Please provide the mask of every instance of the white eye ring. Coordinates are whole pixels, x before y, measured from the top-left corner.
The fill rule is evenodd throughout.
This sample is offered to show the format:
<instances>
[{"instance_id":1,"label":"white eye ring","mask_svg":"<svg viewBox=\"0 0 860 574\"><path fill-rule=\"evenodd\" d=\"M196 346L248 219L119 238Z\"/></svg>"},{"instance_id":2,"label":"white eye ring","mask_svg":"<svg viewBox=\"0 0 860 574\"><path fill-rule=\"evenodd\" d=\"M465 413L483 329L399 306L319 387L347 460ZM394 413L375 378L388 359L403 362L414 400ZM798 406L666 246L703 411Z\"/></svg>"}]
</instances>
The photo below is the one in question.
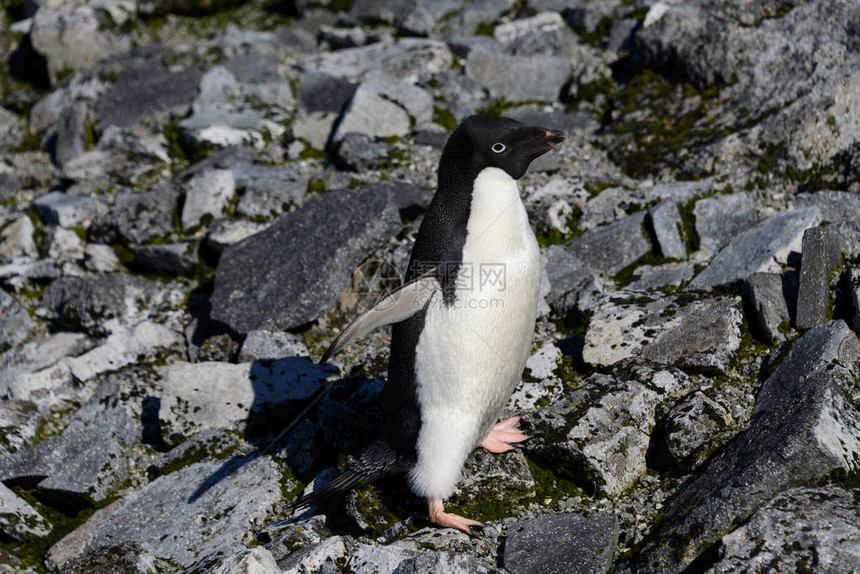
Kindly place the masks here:
<instances>
[{"instance_id":1,"label":"white eye ring","mask_svg":"<svg viewBox=\"0 0 860 574\"><path fill-rule=\"evenodd\" d=\"M506 149L506 145L500 142L496 142L498 143L493 144L491 148L493 152L497 153L501 153L505 151Z\"/></svg>"}]
</instances>

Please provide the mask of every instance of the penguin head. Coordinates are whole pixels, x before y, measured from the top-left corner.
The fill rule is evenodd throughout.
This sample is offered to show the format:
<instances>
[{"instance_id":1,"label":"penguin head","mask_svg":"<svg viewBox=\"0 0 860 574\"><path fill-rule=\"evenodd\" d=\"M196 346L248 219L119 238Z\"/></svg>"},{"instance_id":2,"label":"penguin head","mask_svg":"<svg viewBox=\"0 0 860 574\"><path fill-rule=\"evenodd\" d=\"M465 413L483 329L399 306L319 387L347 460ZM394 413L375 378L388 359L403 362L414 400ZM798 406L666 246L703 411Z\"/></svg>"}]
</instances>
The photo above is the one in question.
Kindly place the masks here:
<instances>
[{"instance_id":1,"label":"penguin head","mask_svg":"<svg viewBox=\"0 0 860 574\"><path fill-rule=\"evenodd\" d=\"M452 134L446 144L440 163L440 172L446 169L446 163L462 166L465 158L477 172L488 167L495 167L503 170L514 179L519 179L524 175L531 162L568 137L564 132L528 125L510 118L496 117L470 116L462 122Z\"/></svg>"}]
</instances>

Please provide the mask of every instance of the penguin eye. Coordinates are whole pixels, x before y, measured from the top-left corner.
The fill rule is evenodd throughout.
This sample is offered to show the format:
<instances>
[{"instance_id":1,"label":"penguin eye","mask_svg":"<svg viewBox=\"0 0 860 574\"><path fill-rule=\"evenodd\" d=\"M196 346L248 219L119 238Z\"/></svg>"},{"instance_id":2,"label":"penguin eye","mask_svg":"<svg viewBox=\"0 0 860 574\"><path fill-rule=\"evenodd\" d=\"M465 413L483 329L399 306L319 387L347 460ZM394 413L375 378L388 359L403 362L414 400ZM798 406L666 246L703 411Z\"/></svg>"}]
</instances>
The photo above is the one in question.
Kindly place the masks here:
<instances>
[{"instance_id":1,"label":"penguin eye","mask_svg":"<svg viewBox=\"0 0 860 574\"><path fill-rule=\"evenodd\" d=\"M498 142L493 144L491 148L493 152L497 153L501 153L505 151L507 149L506 148L505 144Z\"/></svg>"}]
</instances>

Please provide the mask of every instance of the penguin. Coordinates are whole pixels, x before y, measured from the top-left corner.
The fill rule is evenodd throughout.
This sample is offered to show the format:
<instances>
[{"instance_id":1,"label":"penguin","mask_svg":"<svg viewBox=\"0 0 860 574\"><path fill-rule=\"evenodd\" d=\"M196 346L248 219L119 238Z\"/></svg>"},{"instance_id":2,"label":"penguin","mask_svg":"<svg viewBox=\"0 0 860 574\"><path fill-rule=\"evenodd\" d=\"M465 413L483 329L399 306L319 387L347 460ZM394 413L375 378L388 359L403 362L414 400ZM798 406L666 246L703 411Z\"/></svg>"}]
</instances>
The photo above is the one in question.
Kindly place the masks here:
<instances>
[{"instance_id":1,"label":"penguin","mask_svg":"<svg viewBox=\"0 0 860 574\"><path fill-rule=\"evenodd\" d=\"M509 118L472 116L464 120L447 139L439 164L437 189L420 226L403 284L353 321L336 338L320 360L321 365L350 342L385 324L393 324L388 375L384 389L384 427L380 438L361 454L357 463L327 485L286 505L287 512L316 506L331 497L390 474L405 473L412 492L427 500L429 520L438 526L455 528L471 535L484 524L446 511L443 503L454 491L469 453L478 445L494 453L506 452L529 437L518 429L519 416L496 423L504 406L520 380L530 349L536 320L540 278L540 251L516 184L533 161L567 138L564 132L531 126Z\"/></svg>"}]
</instances>

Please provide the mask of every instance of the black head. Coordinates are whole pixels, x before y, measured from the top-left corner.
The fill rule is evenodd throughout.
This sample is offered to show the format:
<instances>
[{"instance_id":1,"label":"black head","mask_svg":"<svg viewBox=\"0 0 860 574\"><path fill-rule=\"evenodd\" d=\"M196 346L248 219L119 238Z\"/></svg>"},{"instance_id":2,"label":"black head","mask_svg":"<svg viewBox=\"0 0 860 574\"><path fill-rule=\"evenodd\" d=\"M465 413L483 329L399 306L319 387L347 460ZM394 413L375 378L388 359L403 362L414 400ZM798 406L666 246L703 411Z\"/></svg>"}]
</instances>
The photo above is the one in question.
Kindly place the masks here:
<instances>
[{"instance_id":1,"label":"black head","mask_svg":"<svg viewBox=\"0 0 860 574\"><path fill-rule=\"evenodd\" d=\"M567 138L565 133L525 124L509 118L494 117L470 116L461 123L449 138L444 149L440 163L440 177L449 169L462 170L468 165L475 174L487 167L496 167L503 170L514 179L519 179L524 175L531 162L548 151L554 146Z\"/></svg>"}]
</instances>

